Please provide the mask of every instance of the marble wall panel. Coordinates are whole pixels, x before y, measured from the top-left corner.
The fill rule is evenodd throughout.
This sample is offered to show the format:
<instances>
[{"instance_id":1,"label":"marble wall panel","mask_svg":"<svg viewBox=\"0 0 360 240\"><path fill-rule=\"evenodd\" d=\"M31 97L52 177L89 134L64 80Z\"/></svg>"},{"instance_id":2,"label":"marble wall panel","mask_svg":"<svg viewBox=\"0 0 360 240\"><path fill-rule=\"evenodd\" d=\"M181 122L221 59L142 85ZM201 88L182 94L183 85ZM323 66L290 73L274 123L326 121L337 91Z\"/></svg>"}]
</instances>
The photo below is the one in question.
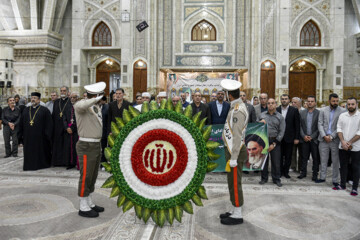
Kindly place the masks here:
<instances>
[{"instance_id":1,"label":"marble wall panel","mask_svg":"<svg viewBox=\"0 0 360 240\"><path fill-rule=\"evenodd\" d=\"M191 15L195 13L204 9L208 10L213 13L217 15L223 19L224 19L224 6L213 6L209 5L203 6L195 6L191 5L193 6L185 6L184 9L184 20L185 20Z\"/></svg>"},{"instance_id":2,"label":"marble wall panel","mask_svg":"<svg viewBox=\"0 0 360 240\"><path fill-rule=\"evenodd\" d=\"M276 58L275 57L276 53L275 52L275 47L276 25L276 15L277 7L276 0L264 0L263 2L262 17L263 15L262 24L262 45L263 43L262 49L263 53L262 51L263 56Z\"/></svg>"},{"instance_id":3,"label":"marble wall panel","mask_svg":"<svg viewBox=\"0 0 360 240\"><path fill-rule=\"evenodd\" d=\"M246 39L246 32L245 28L247 19L250 19L250 17L247 13L246 8L251 6L250 5L248 1L240 0L236 0L236 21L235 46L235 65L238 66L244 66L245 64Z\"/></svg>"},{"instance_id":4,"label":"marble wall panel","mask_svg":"<svg viewBox=\"0 0 360 240\"><path fill-rule=\"evenodd\" d=\"M165 0L163 0L163 66L171 66L172 64L172 55L173 57L172 50L172 38L173 20L172 11L173 7L172 5L173 1Z\"/></svg>"},{"instance_id":5,"label":"marble wall panel","mask_svg":"<svg viewBox=\"0 0 360 240\"><path fill-rule=\"evenodd\" d=\"M134 56L137 57L142 57L146 58L147 48L147 43L146 45L147 37L147 31L144 31L140 32L136 30L134 30ZM134 13L134 19L136 19L135 24L135 26L142 22L142 21L147 20L147 1L145 0L134 0L133 3L134 9L133 7Z\"/></svg>"}]
</instances>

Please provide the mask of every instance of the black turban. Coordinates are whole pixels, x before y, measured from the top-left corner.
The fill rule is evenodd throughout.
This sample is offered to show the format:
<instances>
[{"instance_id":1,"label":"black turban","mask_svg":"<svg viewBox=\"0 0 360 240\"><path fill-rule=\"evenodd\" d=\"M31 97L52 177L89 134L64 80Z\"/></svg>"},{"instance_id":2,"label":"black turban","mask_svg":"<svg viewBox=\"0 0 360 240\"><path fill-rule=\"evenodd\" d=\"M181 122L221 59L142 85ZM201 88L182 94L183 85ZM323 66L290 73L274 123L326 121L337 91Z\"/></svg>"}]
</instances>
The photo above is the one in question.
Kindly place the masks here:
<instances>
[{"instance_id":1,"label":"black turban","mask_svg":"<svg viewBox=\"0 0 360 240\"><path fill-rule=\"evenodd\" d=\"M258 144L264 148L265 148L265 144L266 145L264 141L259 135L254 134L250 134L246 136L245 139L245 141L246 147L250 141L254 141L258 143Z\"/></svg>"},{"instance_id":2,"label":"black turban","mask_svg":"<svg viewBox=\"0 0 360 240\"><path fill-rule=\"evenodd\" d=\"M41 98L41 94L38 92L33 92L32 91L31 96L37 96L37 97Z\"/></svg>"}]
</instances>

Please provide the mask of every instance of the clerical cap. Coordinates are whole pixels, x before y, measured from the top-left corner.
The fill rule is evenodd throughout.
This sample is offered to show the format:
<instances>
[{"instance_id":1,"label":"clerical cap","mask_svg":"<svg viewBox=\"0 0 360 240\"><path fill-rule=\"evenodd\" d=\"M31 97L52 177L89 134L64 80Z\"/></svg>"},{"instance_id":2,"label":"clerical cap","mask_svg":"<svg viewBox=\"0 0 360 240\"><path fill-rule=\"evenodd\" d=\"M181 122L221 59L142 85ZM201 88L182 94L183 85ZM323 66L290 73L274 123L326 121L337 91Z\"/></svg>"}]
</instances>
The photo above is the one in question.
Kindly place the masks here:
<instances>
[{"instance_id":1,"label":"clerical cap","mask_svg":"<svg viewBox=\"0 0 360 240\"><path fill-rule=\"evenodd\" d=\"M37 96L37 97L41 98L41 94L38 92L33 92L32 91L31 96Z\"/></svg>"},{"instance_id":2,"label":"clerical cap","mask_svg":"<svg viewBox=\"0 0 360 240\"><path fill-rule=\"evenodd\" d=\"M106 87L106 83L104 82L97 82L97 83L89 85L84 86L84 89L90 94L94 94L94 95L103 93Z\"/></svg>"},{"instance_id":3,"label":"clerical cap","mask_svg":"<svg viewBox=\"0 0 360 240\"><path fill-rule=\"evenodd\" d=\"M239 81L235 80L226 79L222 80L220 84L223 89L223 90L227 91L231 91L236 90L240 88L242 84Z\"/></svg>"},{"instance_id":4,"label":"clerical cap","mask_svg":"<svg viewBox=\"0 0 360 240\"><path fill-rule=\"evenodd\" d=\"M254 134L250 134L245 137L245 142L246 146L247 146L249 142L253 141L258 143L258 144L264 148L265 148L265 144L266 145L264 141L259 135Z\"/></svg>"},{"instance_id":5,"label":"clerical cap","mask_svg":"<svg viewBox=\"0 0 360 240\"><path fill-rule=\"evenodd\" d=\"M159 92L158 97L167 97L167 96L166 92L162 91L164 92Z\"/></svg>"},{"instance_id":6,"label":"clerical cap","mask_svg":"<svg viewBox=\"0 0 360 240\"><path fill-rule=\"evenodd\" d=\"M142 97L147 97L151 98L151 96L149 92L143 92L142 95Z\"/></svg>"}]
</instances>

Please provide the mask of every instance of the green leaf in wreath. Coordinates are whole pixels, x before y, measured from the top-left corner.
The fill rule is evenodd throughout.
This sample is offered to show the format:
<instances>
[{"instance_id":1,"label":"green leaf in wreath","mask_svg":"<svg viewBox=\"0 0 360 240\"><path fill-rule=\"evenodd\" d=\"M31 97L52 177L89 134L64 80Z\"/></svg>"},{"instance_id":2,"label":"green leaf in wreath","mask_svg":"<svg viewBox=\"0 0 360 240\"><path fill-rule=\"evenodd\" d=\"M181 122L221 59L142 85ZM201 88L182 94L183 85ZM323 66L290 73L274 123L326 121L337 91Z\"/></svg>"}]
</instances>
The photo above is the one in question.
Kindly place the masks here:
<instances>
[{"instance_id":1,"label":"green leaf in wreath","mask_svg":"<svg viewBox=\"0 0 360 240\"><path fill-rule=\"evenodd\" d=\"M123 207L123 211L124 213L131 209L134 205L132 201L128 200L124 203Z\"/></svg>"},{"instance_id":2,"label":"green leaf in wreath","mask_svg":"<svg viewBox=\"0 0 360 240\"><path fill-rule=\"evenodd\" d=\"M200 111L194 115L192 119L196 126L199 126L200 122L200 119L201 111Z\"/></svg>"},{"instance_id":3,"label":"green leaf in wreath","mask_svg":"<svg viewBox=\"0 0 360 240\"><path fill-rule=\"evenodd\" d=\"M112 188L115 184L115 180L113 176L110 176L104 183L101 187L102 188Z\"/></svg>"},{"instance_id":4,"label":"green leaf in wreath","mask_svg":"<svg viewBox=\"0 0 360 240\"><path fill-rule=\"evenodd\" d=\"M141 109L141 113L146 113L150 111L150 106L148 101L144 101L142 104Z\"/></svg>"},{"instance_id":5,"label":"green leaf in wreath","mask_svg":"<svg viewBox=\"0 0 360 240\"><path fill-rule=\"evenodd\" d=\"M181 114L183 114L183 107L181 101L180 101L176 104L175 108L175 112Z\"/></svg>"},{"instance_id":6,"label":"green leaf in wreath","mask_svg":"<svg viewBox=\"0 0 360 240\"><path fill-rule=\"evenodd\" d=\"M104 150L104 154L106 159L109 161L111 157L111 148L110 147L106 147Z\"/></svg>"},{"instance_id":7,"label":"green leaf in wreath","mask_svg":"<svg viewBox=\"0 0 360 240\"><path fill-rule=\"evenodd\" d=\"M151 111L159 109L158 103L157 102L153 100L153 101L150 102L150 109Z\"/></svg>"},{"instance_id":8,"label":"green leaf in wreath","mask_svg":"<svg viewBox=\"0 0 360 240\"><path fill-rule=\"evenodd\" d=\"M208 162L207 167L207 172L210 172L214 170L218 167L218 164L214 162Z\"/></svg>"},{"instance_id":9,"label":"green leaf in wreath","mask_svg":"<svg viewBox=\"0 0 360 240\"><path fill-rule=\"evenodd\" d=\"M132 117L130 113L127 109L124 109L123 112L123 119L125 123L127 123L131 121L132 119Z\"/></svg>"},{"instance_id":10,"label":"green leaf in wreath","mask_svg":"<svg viewBox=\"0 0 360 240\"><path fill-rule=\"evenodd\" d=\"M220 146L220 143L218 142L211 141L207 141L206 144L206 148L211 150L215 149Z\"/></svg>"},{"instance_id":11,"label":"green leaf in wreath","mask_svg":"<svg viewBox=\"0 0 360 240\"><path fill-rule=\"evenodd\" d=\"M117 207L120 208L126 201L126 199L125 195L120 194L117 200Z\"/></svg>"},{"instance_id":12,"label":"green leaf in wreath","mask_svg":"<svg viewBox=\"0 0 360 240\"><path fill-rule=\"evenodd\" d=\"M114 137L111 135L109 135L108 138L108 145L112 148L114 146L115 142Z\"/></svg>"},{"instance_id":13,"label":"green leaf in wreath","mask_svg":"<svg viewBox=\"0 0 360 240\"><path fill-rule=\"evenodd\" d=\"M119 129L123 128L125 125L125 124L122 118L118 117L115 117L116 123Z\"/></svg>"},{"instance_id":14,"label":"green leaf in wreath","mask_svg":"<svg viewBox=\"0 0 360 240\"><path fill-rule=\"evenodd\" d=\"M140 115L141 114L140 111L132 106L129 106L129 111L132 117L134 118Z\"/></svg>"},{"instance_id":15,"label":"green leaf in wreath","mask_svg":"<svg viewBox=\"0 0 360 240\"><path fill-rule=\"evenodd\" d=\"M104 167L107 172L111 172L112 170L111 165L109 163L105 162L101 163L103 167Z\"/></svg>"},{"instance_id":16,"label":"green leaf in wreath","mask_svg":"<svg viewBox=\"0 0 360 240\"><path fill-rule=\"evenodd\" d=\"M175 217L174 210L173 208L169 208L168 210L167 208L166 215L167 219L170 224L171 225L172 225Z\"/></svg>"},{"instance_id":17,"label":"green leaf in wreath","mask_svg":"<svg viewBox=\"0 0 360 240\"><path fill-rule=\"evenodd\" d=\"M142 216L142 207L139 205L135 204L134 206L136 215L140 220Z\"/></svg>"},{"instance_id":18,"label":"green leaf in wreath","mask_svg":"<svg viewBox=\"0 0 360 240\"><path fill-rule=\"evenodd\" d=\"M111 198L118 196L120 193L120 189L117 185L113 187L111 192L110 197Z\"/></svg>"},{"instance_id":19,"label":"green leaf in wreath","mask_svg":"<svg viewBox=\"0 0 360 240\"><path fill-rule=\"evenodd\" d=\"M205 187L201 186L200 186L197 192L197 194L200 198L204 199L208 199L208 196L207 198Z\"/></svg>"},{"instance_id":20,"label":"green leaf in wreath","mask_svg":"<svg viewBox=\"0 0 360 240\"><path fill-rule=\"evenodd\" d=\"M199 196L195 194L192 198L192 200L195 204L195 205L199 206L203 206L203 204Z\"/></svg>"},{"instance_id":21,"label":"green leaf in wreath","mask_svg":"<svg viewBox=\"0 0 360 240\"><path fill-rule=\"evenodd\" d=\"M183 207L184 211L185 211L190 214L193 214L193 209L192 205L190 201L188 201L184 203Z\"/></svg>"},{"instance_id":22,"label":"green leaf in wreath","mask_svg":"<svg viewBox=\"0 0 360 240\"><path fill-rule=\"evenodd\" d=\"M148 220L151 214L151 210L147 208L143 208L142 213L142 217L145 223L147 223Z\"/></svg>"},{"instance_id":23,"label":"green leaf in wreath","mask_svg":"<svg viewBox=\"0 0 360 240\"><path fill-rule=\"evenodd\" d=\"M158 225L161 227L163 227L164 224L166 219L165 210L163 209L159 210L158 211L158 215L157 213L158 217L157 215L158 219Z\"/></svg>"},{"instance_id":24,"label":"green leaf in wreath","mask_svg":"<svg viewBox=\"0 0 360 240\"><path fill-rule=\"evenodd\" d=\"M184 114L187 118L192 119L192 108L190 104L185 108Z\"/></svg>"},{"instance_id":25,"label":"green leaf in wreath","mask_svg":"<svg viewBox=\"0 0 360 240\"><path fill-rule=\"evenodd\" d=\"M203 129L206 123L207 117L204 118L200 121L199 128L203 133Z\"/></svg>"},{"instance_id":26,"label":"green leaf in wreath","mask_svg":"<svg viewBox=\"0 0 360 240\"><path fill-rule=\"evenodd\" d=\"M203 134L203 138L205 142L208 141L209 138L211 133L212 127L211 125L207 127L206 128Z\"/></svg>"},{"instance_id":27,"label":"green leaf in wreath","mask_svg":"<svg viewBox=\"0 0 360 240\"><path fill-rule=\"evenodd\" d=\"M115 122L111 122L111 131L114 136L114 138L116 138L120 132L119 128L118 128L116 123Z\"/></svg>"},{"instance_id":28,"label":"green leaf in wreath","mask_svg":"<svg viewBox=\"0 0 360 240\"><path fill-rule=\"evenodd\" d=\"M183 210L180 206L176 206L175 209L175 219L179 222L181 223L183 214Z\"/></svg>"}]
</instances>

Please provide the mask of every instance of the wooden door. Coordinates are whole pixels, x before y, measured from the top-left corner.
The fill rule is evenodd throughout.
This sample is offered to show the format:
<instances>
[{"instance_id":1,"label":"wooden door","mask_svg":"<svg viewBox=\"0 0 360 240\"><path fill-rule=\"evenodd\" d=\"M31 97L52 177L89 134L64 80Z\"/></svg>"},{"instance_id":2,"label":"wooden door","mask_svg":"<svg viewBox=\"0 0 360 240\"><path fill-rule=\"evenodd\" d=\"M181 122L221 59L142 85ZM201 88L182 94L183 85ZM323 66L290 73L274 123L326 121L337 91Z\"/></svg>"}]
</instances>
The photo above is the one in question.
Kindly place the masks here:
<instances>
[{"instance_id":1,"label":"wooden door","mask_svg":"<svg viewBox=\"0 0 360 240\"><path fill-rule=\"evenodd\" d=\"M266 62L262 63L261 69L260 82L261 93L267 93L270 99L271 98L275 98L275 65L273 62L269 61L264 61Z\"/></svg>"},{"instance_id":2,"label":"wooden door","mask_svg":"<svg viewBox=\"0 0 360 240\"><path fill-rule=\"evenodd\" d=\"M300 97L301 99L305 99L310 95L316 96L316 70L315 66L305 61L299 61L295 63L290 67L289 82L289 94L291 98L294 97Z\"/></svg>"},{"instance_id":3,"label":"wooden door","mask_svg":"<svg viewBox=\"0 0 360 240\"><path fill-rule=\"evenodd\" d=\"M100 82L102 81L106 83L105 94L105 96L109 96L110 78L110 74L111 74L115 73L120 74L120 65L113 61L107 60L102 62L97 66L96 73L96 82Z\"/></svg>"},{"instance_id":4,"label":"wooden door","mask_svg":"<svg viewBox=\"0 0 360 240\"><path fill-rule=\"evenodd\" d=\"M104 82L106 83L105 94L107 96L109 96L109 85L110 73L108 72L98 72L97 70L96 77L96 82Z\"/></svg>"},{"instance_id":5,"label":"wooden door","mask_svg":"<svg viewBox=\"0 0 360 240\"><path fill-rule=\"evenodd\" d=\"M133 99L135 99L137 91L138 92L147 92L147 67L146 63L142 62L143 61L139 61L134 64L133 83Z\"/></svg>"}]
</instances>

